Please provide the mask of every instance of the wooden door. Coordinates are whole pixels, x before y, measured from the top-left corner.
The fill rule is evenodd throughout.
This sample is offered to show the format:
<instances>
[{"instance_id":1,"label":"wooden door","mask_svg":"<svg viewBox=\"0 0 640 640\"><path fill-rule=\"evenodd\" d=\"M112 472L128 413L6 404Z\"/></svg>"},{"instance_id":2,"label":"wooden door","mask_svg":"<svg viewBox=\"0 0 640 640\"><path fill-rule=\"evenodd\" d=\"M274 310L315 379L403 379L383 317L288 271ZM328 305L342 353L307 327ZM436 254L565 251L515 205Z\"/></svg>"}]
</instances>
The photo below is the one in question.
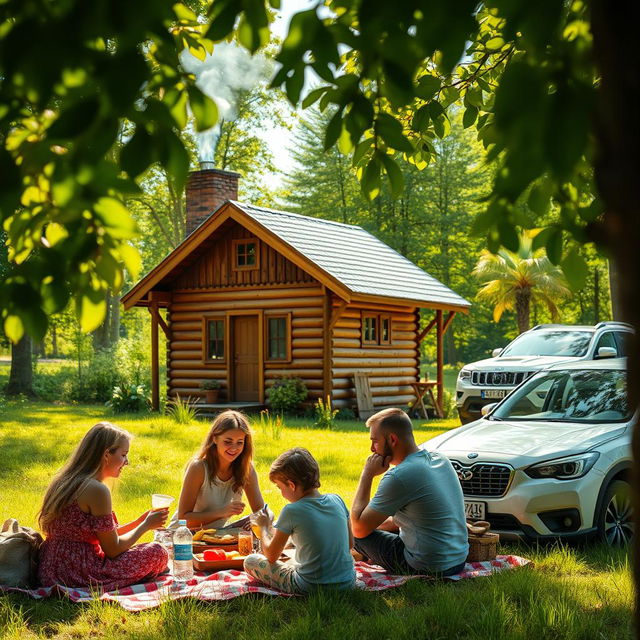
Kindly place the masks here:
<instances>
[{"instance_id":1,"label":"wooden door","mask_svg":"<svg viewBox=\"0 0 640 640\"><path fill-rule=\"evenodd\" d=\"M233 380L234 400L240 402L259 402L259 374L258 315L249 315L245 316L233 316L233 341L232 345L233 367Z\"/></svg>"}]
</instances>

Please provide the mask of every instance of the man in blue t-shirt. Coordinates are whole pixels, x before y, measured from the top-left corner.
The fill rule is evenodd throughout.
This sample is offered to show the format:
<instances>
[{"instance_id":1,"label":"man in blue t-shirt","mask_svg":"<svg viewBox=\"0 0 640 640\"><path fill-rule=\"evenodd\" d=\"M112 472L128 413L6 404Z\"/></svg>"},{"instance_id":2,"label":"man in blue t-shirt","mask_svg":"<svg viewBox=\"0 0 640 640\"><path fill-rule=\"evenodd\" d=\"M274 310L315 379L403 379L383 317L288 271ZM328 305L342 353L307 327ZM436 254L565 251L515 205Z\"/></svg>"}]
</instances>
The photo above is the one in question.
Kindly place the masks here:
<instances>
[{"instance_id":1,"label":"man in blue t-shirt","mask_svg":"<svg viewBox=\"0 0 640 640\"><path fill-rule=\"evenodd\" d=\"M462 490L456 473L448 459L440 454L419 449L415 442L411 420L403 410L393 408L383 410L370 417L366 424L370 430L371 454L365 463L350 515L356 550L373 562L394 573L431 573L445 576L459 573L463 568L468 552L468 539ZM373 477L385 473L374 496L370 501Z\"/></svg>"}]
</instances>

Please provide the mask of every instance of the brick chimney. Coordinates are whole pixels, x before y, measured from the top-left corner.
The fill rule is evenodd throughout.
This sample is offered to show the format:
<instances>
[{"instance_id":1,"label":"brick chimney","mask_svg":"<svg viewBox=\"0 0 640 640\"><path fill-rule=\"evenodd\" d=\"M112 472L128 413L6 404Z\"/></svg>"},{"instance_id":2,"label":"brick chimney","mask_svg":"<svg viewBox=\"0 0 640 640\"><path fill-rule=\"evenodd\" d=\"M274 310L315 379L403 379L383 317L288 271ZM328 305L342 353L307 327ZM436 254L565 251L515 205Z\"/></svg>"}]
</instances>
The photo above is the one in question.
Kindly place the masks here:
<instances>
[{"instance_id":1,"label":"brick chimney","mask_svg":"<svg viewBox=\"0 0 640 640\"><path fill-rule=\"evenodd\" d=\"M238 200L238 181L241 174L214 168L212 162L200 162L201 169L190 173L186 188L186 236L190 235L193 231L221 205L228 200Z\"/></svg>"}]
</instances>

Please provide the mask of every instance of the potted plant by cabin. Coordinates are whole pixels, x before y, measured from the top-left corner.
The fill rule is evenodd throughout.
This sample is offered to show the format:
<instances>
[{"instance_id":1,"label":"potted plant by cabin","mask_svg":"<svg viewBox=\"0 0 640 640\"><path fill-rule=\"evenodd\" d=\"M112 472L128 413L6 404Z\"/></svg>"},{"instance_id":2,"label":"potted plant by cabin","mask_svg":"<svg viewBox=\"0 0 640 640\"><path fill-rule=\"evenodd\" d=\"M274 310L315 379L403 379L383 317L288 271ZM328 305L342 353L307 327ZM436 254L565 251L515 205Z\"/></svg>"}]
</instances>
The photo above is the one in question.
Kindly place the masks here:
<instances>
[{"instance_id":1,"label":"potted plant by cabin","mask_svg":"<svg viewBox=\"0 0 640 640\"><path fill-rule=\"evenodd\" d=\"M220 384L218 380L212 379L203 380L200 384L200 388L204 390L206 394L206 402L210 404L216 403L218 399Z\"/></svg>"}]
</instances>

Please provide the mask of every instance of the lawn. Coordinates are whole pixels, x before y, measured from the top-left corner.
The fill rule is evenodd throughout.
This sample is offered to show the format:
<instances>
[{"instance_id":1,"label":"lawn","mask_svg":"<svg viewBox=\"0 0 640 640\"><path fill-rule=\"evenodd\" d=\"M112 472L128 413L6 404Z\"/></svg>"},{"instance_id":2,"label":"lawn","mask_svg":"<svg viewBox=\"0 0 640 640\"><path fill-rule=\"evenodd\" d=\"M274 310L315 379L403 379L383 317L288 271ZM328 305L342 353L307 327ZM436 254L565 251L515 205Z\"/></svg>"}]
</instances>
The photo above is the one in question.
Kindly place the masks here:
<instances>
[{"instance_id":1,"label":"lawn","mask_svg":"<svg viewBox=\"0 0 640 640\"><path fill-rule=\"evenodd\" d=\"M131 615L112 604L74 605L62 599L35 601L16 594L0 595L0 638L190 638L215 637L255 640L268 636L279 639L306 638L461 638L631 638L633 590L627 553L594 546L571 548L557 545L541 548L510 544L501 549L534 559L536 567L457 584L427 584L415 580L400 588L379 593L320 594L305 598L285 599L251 595L220 603L188 601L169 602L154 610ZM135 435L130 454L130 463L114 491L114 507L121 522L133 518L150 506L150 494L157 491L178 496L183 468L207 431L208 425L199 421L186 426L175 424L167 418L144 416L110 417L101 406L58 406L21 400L8 402L0 397L0 518L15 517L32 527L46 484L90 425L101 419L112 419ZM255 462L266 501L279 513L284 501L266 477L270 463L281 451L294 445L307 446L318 460L321 468L322 490L339 493L350 505L364 458L368 453L368 435L361 422L343 422L333 431L313 430L304 421L289 419L279 439L255 426ZM457 424L454 420L427 423L415 420L417 441L421 442Z\"/></svg>"}]
</instances>

